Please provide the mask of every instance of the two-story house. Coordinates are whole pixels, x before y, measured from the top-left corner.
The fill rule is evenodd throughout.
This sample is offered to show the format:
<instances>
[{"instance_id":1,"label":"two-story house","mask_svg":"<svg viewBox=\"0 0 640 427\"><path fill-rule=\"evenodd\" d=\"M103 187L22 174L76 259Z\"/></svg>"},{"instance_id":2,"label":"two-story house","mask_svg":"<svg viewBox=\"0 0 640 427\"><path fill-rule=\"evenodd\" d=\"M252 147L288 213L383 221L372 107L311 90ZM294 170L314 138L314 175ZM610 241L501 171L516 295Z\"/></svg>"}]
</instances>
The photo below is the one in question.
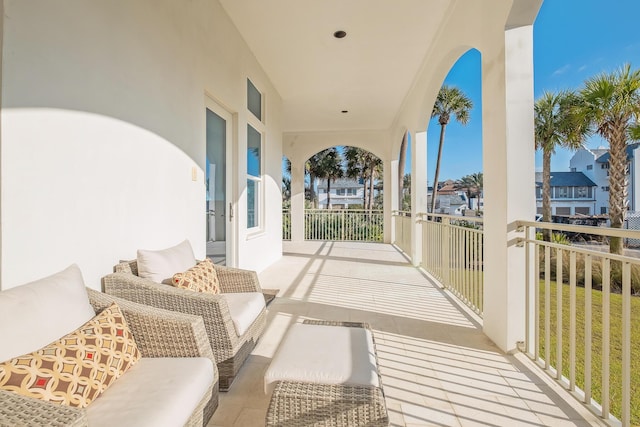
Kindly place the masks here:
<instances>
[{"instance_id":1,"label":"two-story house","mask_svg":"<svg viewBox=\"0 0 640 427\"><path fill-rule=\"evenodd\" d=\"M603 147L595 149L582 148L576 152L570 161L570 170L573 172L581 172L594 182L597 187L595 205L595 214L607 214L609 203L609 150ZM627 146L628 173L628 183L629 211L636 211L640 210L640 173L640 156L636 153L640 145L638 142Z\"/></svg>"},{"instance_id":2,"label":"two-story house","mask_svg":"<svg viewBox=\"0 0 640 427\"><path fill-rule=\"evenodd\" d=\"M340 178L330 184L330 206L328 206L329 199L327 190L328 190L327 180L319 180L318 187L318 207L321 209L333 208L334 209L347 209L351 206L355 205L364 206L364 186L358 180L346 178Z\"/></svg>"},{"instance_id":3,"label":"two-story house","mask_svg":"<svg viewBox=\"0 0 640 427\"><path fill-rule=\"evenodd\" d=\"M551 172L551 195L552 215L562 216L583 215L592 215L597 214L596 209L596 205L597 185L585 174L581 172ZM536 198L537 212L542 215L542 172L536 172Z\"/></svg>"}]
</instances>

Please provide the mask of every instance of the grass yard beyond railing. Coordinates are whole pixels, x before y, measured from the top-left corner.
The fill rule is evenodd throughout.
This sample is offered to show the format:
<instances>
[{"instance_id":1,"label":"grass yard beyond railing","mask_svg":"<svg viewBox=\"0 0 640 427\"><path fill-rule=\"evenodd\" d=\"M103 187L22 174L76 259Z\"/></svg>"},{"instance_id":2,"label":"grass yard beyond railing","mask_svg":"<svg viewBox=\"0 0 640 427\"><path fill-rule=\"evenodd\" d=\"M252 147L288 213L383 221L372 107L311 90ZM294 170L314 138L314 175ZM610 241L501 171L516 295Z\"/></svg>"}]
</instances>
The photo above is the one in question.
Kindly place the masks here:
<instances>
[{"instance_id":1,"label":"grass yard beyond railing","mask_svg":"<svg viewBox=\"0 0 640 427\"><path fill-rule=\"evenodd\" d=\"M610 294L610 361L609 370L610 412L619 418L621 413L622 371L621 365L622 355L622 296L618 294ZM602 369L594 369L602 365L603 348L602 343L602 328L603 292L599 290L591 290L592 312L592 334L591 363L594 368L591 373L592 397L597 402L602 402ZM637 364L640 363L640 298L634 296L631 300L631 340L634 344L631 348L632 367L631 372L631 412L630 423L635 426L640 425L640 370ZM561 311L562 320L561 339L565 342L561 345L562 351L562 373L567 379L570 375L570 349L566 342L570 334L570 298L569 285L563 285ZM549 348L550 360L555 361L557 357L558 340L557 327L557 282L550 281L550 326L549 330L550 342ZM545 281L541 279L539 295L541 305L539 320L541 326L539 354L545 354L547 344L545 340ZM576 346L576 378L577 386L584 390L585 360L585 346ZM585 310L577 310L576 323L576 342L585 342ZM585 307L585 288L577 287L576 292L576 303L578 307Z\"/></svg>"}]
</instances>

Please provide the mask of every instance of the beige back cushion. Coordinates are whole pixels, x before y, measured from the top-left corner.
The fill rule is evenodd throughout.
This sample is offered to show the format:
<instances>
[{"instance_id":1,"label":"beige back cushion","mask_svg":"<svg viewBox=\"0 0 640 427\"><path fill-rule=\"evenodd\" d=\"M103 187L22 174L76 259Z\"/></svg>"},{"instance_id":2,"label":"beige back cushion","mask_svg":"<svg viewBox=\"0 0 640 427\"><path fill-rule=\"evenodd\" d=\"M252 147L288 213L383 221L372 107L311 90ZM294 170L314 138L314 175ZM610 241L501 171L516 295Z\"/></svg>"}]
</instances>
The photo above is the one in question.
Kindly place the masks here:
<instances>
[{"instance_id":1,"label":"beige back cushion","mask_svg":"<svg viewBox=\"0 0 640 427\"><path fill-rule=\"evenodd\" d=\"M183 272L196 265L196 260L191 246L188 240L186 240L176 246L161 250L137 250L137 264L139 277L146 278L158 283L172 284L172 278L175 273Z\"/></svg>"},{"instance_id":2,"label":"beige back cushion","mask_svg":"<svg viewBox=\"0 0 640 427\"><path fill-rule=\"evenodd\" d=\"M34 351L58 339L79 327L94 317L95 313L89 302L82 275L78 266L74 264L66 269L51 276L20 286L0 292L0 362Z\"/></svg>"}]
</instances>

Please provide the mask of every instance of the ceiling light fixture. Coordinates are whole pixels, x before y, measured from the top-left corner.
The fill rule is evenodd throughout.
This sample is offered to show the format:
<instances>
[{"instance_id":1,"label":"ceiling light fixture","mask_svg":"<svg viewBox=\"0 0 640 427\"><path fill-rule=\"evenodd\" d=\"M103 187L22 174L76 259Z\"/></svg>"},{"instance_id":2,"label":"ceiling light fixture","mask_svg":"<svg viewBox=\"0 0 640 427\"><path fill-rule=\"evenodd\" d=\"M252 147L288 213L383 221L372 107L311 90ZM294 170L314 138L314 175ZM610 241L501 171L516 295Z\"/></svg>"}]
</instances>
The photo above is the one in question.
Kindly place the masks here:
<instances>
[{"instance_id":1,"label":"ceiling light fixture","mask_svg":"<svg viewBox=\"0 0 640 427\"><path fill-rule=\"evenodd\" d=\"M343 110L340 112L344 114L348 113L348 110Z\"/></svg>"},{"instance_id":2,"label":"ceiling light fixture","mask_svg":"<svg viewBox=\"0 0 640 427\"><path fill-rule=\"evenodd\" d=\"M347 33L344 31L342 30L341 30L334 32L333 35L335 38L342 39L342 38L346 37Z\"/></svg>"}]
</instances>

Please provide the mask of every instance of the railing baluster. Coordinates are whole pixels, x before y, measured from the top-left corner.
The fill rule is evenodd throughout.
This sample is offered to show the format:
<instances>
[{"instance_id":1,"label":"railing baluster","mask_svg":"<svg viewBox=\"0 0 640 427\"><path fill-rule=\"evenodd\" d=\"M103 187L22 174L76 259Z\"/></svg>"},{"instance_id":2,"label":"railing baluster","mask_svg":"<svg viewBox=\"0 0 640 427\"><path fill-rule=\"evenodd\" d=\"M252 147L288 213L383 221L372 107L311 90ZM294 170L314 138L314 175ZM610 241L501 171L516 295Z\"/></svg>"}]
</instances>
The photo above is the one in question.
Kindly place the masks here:
<instances>
[{"instance_id":1,"label":"railing baluster","mask_svg":"<svg viewBox=\"0 0 640 427\"><path fill-rule=\"evenodd\" d=\"M576 360L576 252L571 250L570 255L570 335L569 339L570 343L569 367L570 371L569 380L569 390L574 391L576 386L575 382Z\"/></svg>"},{"instance_id":2,"label":"railing baluster","mask_svg":"<svg viewBox=\"0 0 640 427\"><path fill-rule=\"evenodd\" d=\"M604 258L602 270L603 272L603 293L602 316L602 400L601 404L602 408L602 412L601 416L605 419L609 419L610 403L610 386L609 382L610 352L610 264L610 258Z\"/></svg>"},{"instance_id":3,"label":"railing baluster","mask_svg":"<svg viewBox=\"0 0 640 427\"><path fill-rule=\"evenodd\" d=\"M585 373L584 382L584 401L587 405L591 403L592 387L592 332L592 256L588 253L585 257L585 335L584 339L585 351L585 362L584 369Z\"/></svg>"},{"instance_id":4,"label":"railing baluster","mask_svg":"<svg viewBox=\"0 0 640 427\"><path fill-rule=\"evenodd\" d=\"M562 317L563 305L563 250L559 249L557 250L556 283L556 367L557 371L556 375L556 379L560 380L562 378L563 362L563 338L562 325L563 321Z\"/></svg>"},{"instance_id":5,"label":"railing baluster","mask_svg":"<svg viewBox=\"0 0 640 427\"><path fill-rule=\"evenodd\" d=\"M534 342L534 360L538 362L540 355L539 356L540 342L540 252L541 246L533 242L535 271L534 276L534 316L535 333Z\"/></svg>"},{"instance_id":6,"label":"railing baluster","mask_svg":"<svg viewBox=\"0 0 640 427\"><path fill-rule=\"evenodd\" d=\"M622 266L622 345L622 374L622 425L625 427L631 424L630 410L631 392L631 264L623 261Z\"/></svg>"},{"instance_id":7,"label":"railing baluster","mask_svg":"<svg viewBox=\"0 0 640 427\"><path fill-rule=\"evenodd\" d=\"M551 302L551 275L550 268L551 264L550 255L550 247L545 245L545 369L550 370L550 354L551 342L550 337L551 321L550 323L551 312L550 308Z\"/></svg>"}]
</instances>

